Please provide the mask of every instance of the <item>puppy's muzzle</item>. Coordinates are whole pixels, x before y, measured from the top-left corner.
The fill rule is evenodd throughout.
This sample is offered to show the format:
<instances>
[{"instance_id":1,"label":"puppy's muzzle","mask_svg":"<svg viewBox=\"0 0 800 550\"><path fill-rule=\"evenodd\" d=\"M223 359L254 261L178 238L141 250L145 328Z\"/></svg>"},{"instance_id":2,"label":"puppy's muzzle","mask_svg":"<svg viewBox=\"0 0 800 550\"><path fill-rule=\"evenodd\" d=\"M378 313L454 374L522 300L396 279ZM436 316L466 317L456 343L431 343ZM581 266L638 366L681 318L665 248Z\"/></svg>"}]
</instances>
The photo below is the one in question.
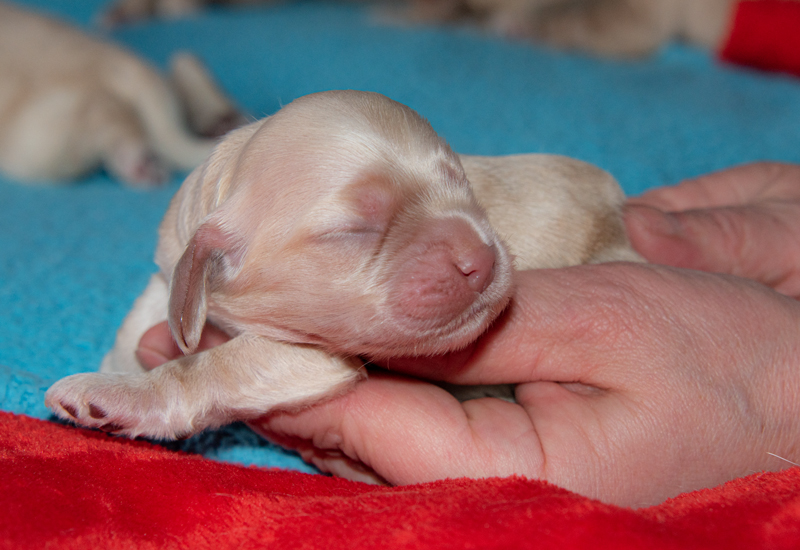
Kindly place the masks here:
<instances>
[{"instance_id":1,"label":"puppy's muzzle","mask_svg":"<svg viewBox=\"0 0 800 550\"><path fill-rule=\"evenodd\" d=\"M426 329L447 325L472 309L495 279L495 269L499 258L495 243L487 243L467 221L455 218L431 222L421 229L417 239L418 245L407 248L398 262L393 283L393 305L396 313L410 323L424 325Z\"/></svg>"}]
</instances>

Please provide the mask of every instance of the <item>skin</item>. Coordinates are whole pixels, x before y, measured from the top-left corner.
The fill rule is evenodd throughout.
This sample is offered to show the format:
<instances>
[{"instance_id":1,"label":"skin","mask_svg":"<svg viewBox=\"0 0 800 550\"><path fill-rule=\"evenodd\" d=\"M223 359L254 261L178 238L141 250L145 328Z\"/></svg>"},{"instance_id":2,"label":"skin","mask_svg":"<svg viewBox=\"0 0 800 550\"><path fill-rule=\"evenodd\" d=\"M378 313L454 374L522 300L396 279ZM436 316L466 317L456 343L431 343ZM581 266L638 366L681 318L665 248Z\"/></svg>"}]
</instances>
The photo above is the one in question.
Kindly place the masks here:
<instances>
[{"instance_id":1,"label":"skin","mask_svg":"<svg viewBox=\"0 0 800 550\"><path fill-rule=\"evenodd\" d=\"M299 451L305 459L334 474L364 481L407 484L460 476L482 477L518 474L541 479L606 502L635 507L656 504L672 496L764 470L778 470L800 460L800 446L794 441L800 408L800 268L800 166L761 162L737 167L650 192L629 202L625 220L633 246L652 264L608 264L519 272L515 297L506 312L478 342L463 351L436 358L391 359L348 393L297 412L274 413L250 423L256 431L276 442ZM488 398L460 403L428 379L464 384L517 383L516 404ZM177 353L165 324L152 328L140 341L139 360L151 369ZM227 338L222 332L207 326L200 348L216 345Z\"/></svg>"}]
</instances>

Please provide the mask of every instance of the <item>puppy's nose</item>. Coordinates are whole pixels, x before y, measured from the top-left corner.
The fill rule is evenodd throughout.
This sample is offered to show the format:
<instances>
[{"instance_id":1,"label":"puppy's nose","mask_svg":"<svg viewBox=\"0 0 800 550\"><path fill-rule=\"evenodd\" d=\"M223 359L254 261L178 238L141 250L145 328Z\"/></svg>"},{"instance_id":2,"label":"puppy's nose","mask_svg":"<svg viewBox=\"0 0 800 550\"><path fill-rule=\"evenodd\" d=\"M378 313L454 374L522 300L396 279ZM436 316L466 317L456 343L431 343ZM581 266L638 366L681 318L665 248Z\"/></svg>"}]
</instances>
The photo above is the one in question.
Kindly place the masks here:
<instances>
[{"instance_id":1,"label":"puppy's nose","mask_svg":"<svg viewBox=\"0 0 800 550\"><path fill-rule=\"evenodd\" d=\"M476 247L460 254L454 263L458 270L465 276L468 286L476 292L481 293L490 285L494 278L495 266L497 251L495 245Z\"/></svg>"}]
</instances>

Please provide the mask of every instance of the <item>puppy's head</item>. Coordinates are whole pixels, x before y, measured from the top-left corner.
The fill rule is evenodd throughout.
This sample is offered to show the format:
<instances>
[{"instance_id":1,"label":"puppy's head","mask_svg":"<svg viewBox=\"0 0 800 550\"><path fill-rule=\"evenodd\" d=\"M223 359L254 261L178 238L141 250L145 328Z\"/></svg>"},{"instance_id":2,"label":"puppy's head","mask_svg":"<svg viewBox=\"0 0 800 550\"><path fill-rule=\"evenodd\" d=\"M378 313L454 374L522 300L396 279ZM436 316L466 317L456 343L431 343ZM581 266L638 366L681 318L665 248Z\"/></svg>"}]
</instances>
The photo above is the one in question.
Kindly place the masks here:
<instances>
[{"instance_id":1,"label":"puppy's head","mask_svg":"<svg viewBox=\"0 0 800 550\"><path fill-rule=\"evenodd\" d=\"M441 353L463 347L479 336L506 305L511 291L511 263L505 247L476 202L457 156L421 117L409 108L377 94L358 92L327 92L298 99L253 129L251 137L226 157L223 170L205 170L210 176L201 185L214 190L219 204L195 232L174 271L170 302L170 322L177 341L189 352L196 347L206 314L225 327L293 342L317 344L332 352L380 358Z\"/></svg>"}]
</instances>

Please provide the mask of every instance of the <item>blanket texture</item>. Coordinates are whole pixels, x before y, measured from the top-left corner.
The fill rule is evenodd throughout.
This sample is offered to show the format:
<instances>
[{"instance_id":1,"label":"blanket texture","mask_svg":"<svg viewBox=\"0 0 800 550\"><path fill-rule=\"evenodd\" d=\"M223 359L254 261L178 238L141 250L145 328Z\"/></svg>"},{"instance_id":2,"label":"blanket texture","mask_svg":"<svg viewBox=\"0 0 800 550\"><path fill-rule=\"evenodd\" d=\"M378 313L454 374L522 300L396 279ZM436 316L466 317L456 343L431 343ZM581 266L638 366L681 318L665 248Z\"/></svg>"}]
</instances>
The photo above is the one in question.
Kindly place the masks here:
<instances>
[{"instance_id":1,"label":"blanket texture","mask_svg":"<svg viewBox=\"0 0 800 550\"><path fill-rule=\"evenodd\" d=\"M516 478L473 480L450 480L396 488L377 487L318 475L240 467L211 461L97 433L0 413L0 464L3 474L0 496L4 513L0 517L0 547L17 550L46 548L73 549L102 548L106 550L169 548L213 549L290 548L322 550L340 548L389 549L481 549L535 548L539 550L602 549L675 549L776 550L797 548L800 532L800 470L749 476L714 489L687 494L653 507L636 511L598 503L539 481Z\"/></svg>"},{"instance_id":2,"label":"blanket texture","mask_svg":"<svg viewBox=\"0 0 800 550\"><path fill-rule=\"evenodd\" d=\"M800 546L800 477L796 471L750 477L714 489L687 494L655 508L633 511L606 506L535 481L516 479L476 481L458 480L397 489L375 488L317 475L296 456L263 442L241 424L202 434L166 449L45 422L44 390L62 376L97 369L122 319L156 267L152 261L158 223L181 180L181 174L163 188L145 192L126 189L101 172L67 185L24 185L0 174L0 401L1 491L0 545L7 548L195 548L306 547L475 548L514 547L561 548L787 548ZM303 0L286 4L212 10L185 20L148 22L121 28L105 35L162 68L173 51L188 48L202 57L233 97L253 118L268 115L298 96L327 89L362 89L383 93L418 110L460 152L471 154L560 153L592 162L616 175L629 195L738 163L768 159L800 163L800 79L720 62L715 54L672 44L648 59L633 61L602 60L489 37L471 28L406 27L378 24L366 5ZM24 0L19 3L66 19L90 32L99 33L93 21L108 0ZM280 471L238 467L232 463L284 469Z\"/></svg>"}]
</instances>

